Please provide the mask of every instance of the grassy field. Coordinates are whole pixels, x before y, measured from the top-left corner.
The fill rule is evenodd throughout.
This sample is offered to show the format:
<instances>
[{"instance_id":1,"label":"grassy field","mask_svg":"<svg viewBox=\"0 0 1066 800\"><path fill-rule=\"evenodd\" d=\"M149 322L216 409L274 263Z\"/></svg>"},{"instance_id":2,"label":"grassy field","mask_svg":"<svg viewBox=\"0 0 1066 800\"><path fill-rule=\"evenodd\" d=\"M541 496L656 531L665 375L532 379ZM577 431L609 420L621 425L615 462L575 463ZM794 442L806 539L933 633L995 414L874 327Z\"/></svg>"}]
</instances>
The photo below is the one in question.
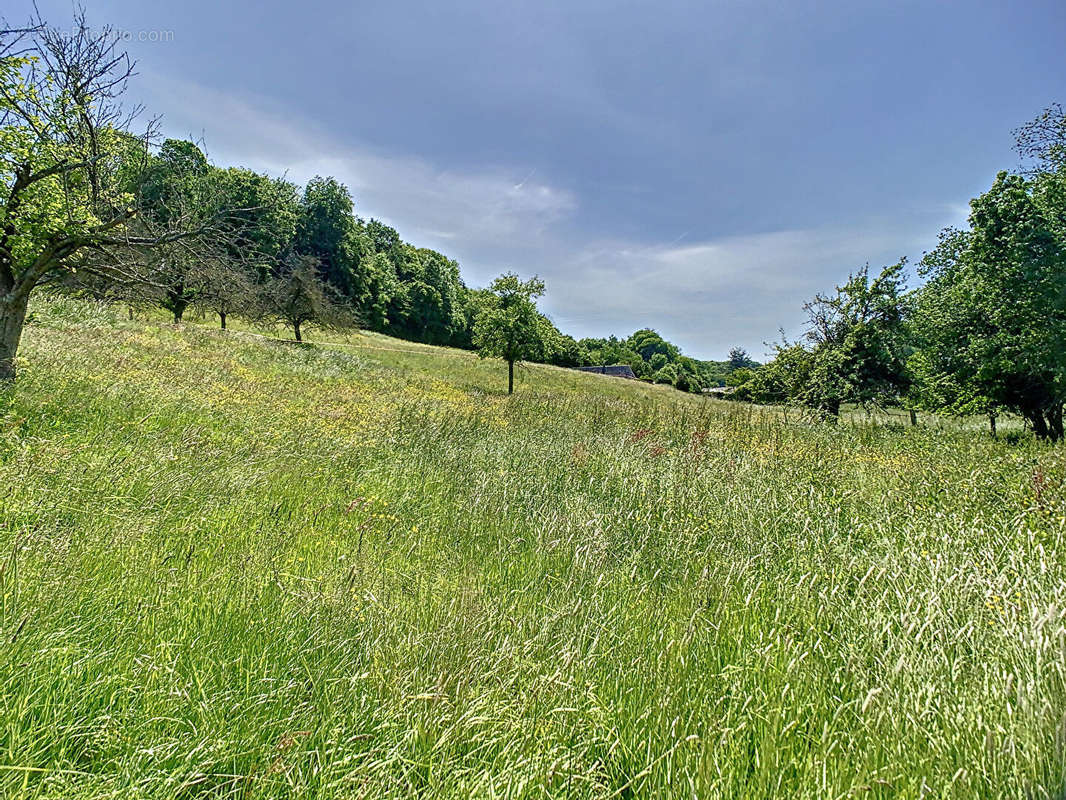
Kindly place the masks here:
<instances>
[{"instance_id":1,"label":"grassy field","mask_svg":"<svg viewBox=\"0 0 1066 800\"><path fill-rule=\"evenodd\" d=\"M466 354L364 335L341 347L292 345L232 332L124 320L122 312L63 300L38 306L25 338L19 382L0 406L0 596L0 796L63 798L528 798L733 798L1062 797L1066 760L1065 452L1025 440L1010 444L949 426L809 425L751 408L547 366L522 370L514 398L503 395L505 369Z\"/></svg>"}]
</instances>

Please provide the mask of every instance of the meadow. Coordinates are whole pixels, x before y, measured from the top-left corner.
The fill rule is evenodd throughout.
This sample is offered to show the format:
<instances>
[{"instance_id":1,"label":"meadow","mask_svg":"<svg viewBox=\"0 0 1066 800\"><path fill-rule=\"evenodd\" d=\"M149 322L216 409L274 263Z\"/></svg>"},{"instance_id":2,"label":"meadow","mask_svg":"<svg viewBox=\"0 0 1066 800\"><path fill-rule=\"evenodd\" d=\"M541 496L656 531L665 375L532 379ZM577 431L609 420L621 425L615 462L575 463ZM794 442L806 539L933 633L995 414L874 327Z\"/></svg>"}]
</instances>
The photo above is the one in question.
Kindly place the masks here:
<instances>
[{"instance_id":1,"label":"meadow","mask_svg":"<svg viewBox=\"0 0 1066 800\"><path fill-rule=\"evenodd\" d=\"M766 410L540 365L519 370L515 396L505 395L505 368L467 353L356 334L343 346L293 344L200 326L126 320L124 310L68 300L39 301L25 335L18 383L0 396L0 796L7 798L743 798L1060 798L1066 784L1066 512L1064 451L1020 436L994 442L975 425L813 424Z\"/></svg>"}]
</instances>

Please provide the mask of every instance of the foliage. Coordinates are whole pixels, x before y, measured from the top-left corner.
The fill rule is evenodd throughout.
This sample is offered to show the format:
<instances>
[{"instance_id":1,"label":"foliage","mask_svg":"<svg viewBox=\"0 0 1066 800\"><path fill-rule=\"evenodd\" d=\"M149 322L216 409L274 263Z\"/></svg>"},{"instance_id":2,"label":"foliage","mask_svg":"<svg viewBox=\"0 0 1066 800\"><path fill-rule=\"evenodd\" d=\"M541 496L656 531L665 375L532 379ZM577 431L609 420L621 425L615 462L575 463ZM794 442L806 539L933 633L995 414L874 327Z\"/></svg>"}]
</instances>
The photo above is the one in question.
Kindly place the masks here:
<instances>
[{"instance_id":1,"label":"foliage","mask_svg":"<svg viewBox=\"0 0 1066 800\"><path fill-rule=\"evenodd\" d=\"M835 419L843 403L886 405L892 403L909 387L910 381L905 362L909 351L903 323L902 274L904 262L885 268L871 281L867 268L861 269L831 295L818 295L803 307L808 315L808 327L802 343L785 342L777 347L774 363L760 370L741 388L738 397L763 402L797 402Z\"/></svg>"},{"instance_id":2,"label":"foliage","mask_svg":"<svg viewBox=\"0 0 1066 800\"><path fill-rule=\"evenodd\" d=\"M733 371L745 369L749 369L756 365L744 348L739 347L735 347L730 350L728 360L729 366Z\"/></svg>"},{"instance_id":3,"label":"foliage","mask_svg":"<svg viewBox=\"0 0 1066 800\"><path fill-rule=\"evenodd\" d=\"M657 354L663 355L671 362L676 361L680 354L679 349L665 340L656 331L649 329L643 329L637 331L630 336L625 344L628 349L636 353L645 361L650 361L653 356Z\"/></svg>"},{"instance_id":4,"label":"foliage","mask_svg":"<svg viewBox=\"0 0 1066 800\"><path fill-rule=\"evenodd\" d=\"M273 178L243 168L231 167L212 171L211 177L219 203L228 212L223 222L228 236L228 256L232 261L240 262L253 277L260 280L270 274L286 253L291 252L302 210L297 187L286 180Z\"/></svg>"},{"instance_id":5,"label":"foliage","mask_svg":"<svg viewBox=\"0 0 1066 800\"><path fill-rule=\"evenodd\" d=\"M545 283L535 276L524 283L515 273L506 273L493 281L490 289L491 295L475 319L473 341L480 356L501 358L508 363L508 394L513 393L513 372L516 362L543 358L546 350L546 329L534 301L544 293Z\"/></svg>"},{"instance_id":6,"label":"foliage","mask_svg":"<svg viewBox=\"0 0 1066 800\"><path fill-rule=\"evenodd\" d=\"M108 28L91 29L80 11L68 31L48 27L37 18L26 28L0 30L0 324L0 379L14 378L15 361L29 299L39 284L65 282L79 271L95 273L98 279L120 284L153 282L158 266L174 262L154 252L158 247L205 234L210 227L201 203L159 203L167 190L151 167L161 165L190 176L201 167L195 148L173 145L150 164L148 145L152 138L151 126L136 135L130 132L134 117L119 104L134 65L119 46L121 38Z\"/></svg>"},{"instance_id":7,"label":"foliage","mask_svg":"<svg viewBox=\"0 0 1066 800\"><path fill-rule=\"evenodd\" d=\"M314 258L322 276L336 291L351 295L355 259L353 250L356 231L352 200L347 188L334 179L315 176L305 187L296 228L294 247L300 254Z\"/></svg>"},{"instance_id":8,"label":"foliage","mask_svg":"<svg viewBox=\"0 0 1066 800\"><path fill-rule=\"evenodd\" d=\"M149 155L139 199L141 215L163 226L169 226L179 219L201 224L211 212L209 205L211 169L206 157L192 141L166 139L156 155ZM153 284L160 290L156 294L158 304L171 313L176 324L181 322L186 308L194 301L199 277L197 273L207 256L192 240L179 239L159 247L153 255L157 265L153 272Z\"/></svg>"},{"instance_id":9,"label":"foliage","mask_svg":"<svg viewBox=\"0 0 1066 800\"><path fill-rule=\"evenodd\" d=\"M1063 212L1050 179L1035 181L1001 172L990 190L972 202L968 231L947 231L938 246L922 263L929 282L914 295L913 325L918 351L911 361L924 386L921 398L928 407L944 407L960 413L1014 411L1027 418L1039 438L1062 439L1062 409L1066 396L1066 237L1055 216Z\"/></svg>"},{"instance_id":10,"label":"foliage","mask_svg":"<svg viewBox=\"0 0 1066 800\"><path fill-rule=\"evenodd\" d=\"M1031 172L1040 173L1047 173L1060 171L1066 167L1066 112L1061 104L1055 103L1046 108L1040 115L1015 131L1016 149L1021 156L1036 163Z\"/></svg>"}]
</instances>

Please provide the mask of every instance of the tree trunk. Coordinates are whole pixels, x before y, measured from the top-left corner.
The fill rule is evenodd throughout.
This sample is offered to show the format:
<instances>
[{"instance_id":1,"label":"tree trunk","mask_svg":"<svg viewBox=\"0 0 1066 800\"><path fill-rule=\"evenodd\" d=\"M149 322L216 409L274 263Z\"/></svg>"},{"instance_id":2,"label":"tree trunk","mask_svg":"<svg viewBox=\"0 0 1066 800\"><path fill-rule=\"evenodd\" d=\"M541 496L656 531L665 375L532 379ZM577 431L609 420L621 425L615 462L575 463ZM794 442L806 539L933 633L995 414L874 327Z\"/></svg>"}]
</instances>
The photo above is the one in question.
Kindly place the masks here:
<instances>
[{"instance_id":1,"label":"tree trunk","mask_svg":"<svg viewBox=\"0 0 1066 800\"><path fill-rule=\"evenodd\" d=\"M220 326L221 330L226 330L226 312L219 312Z\"/></svg>"},{"instance_id":2,"label":"tree trunk","mask_svg":"<svg viewBox=\"0 0 1066 800\"><path fill-rule=\"evenodd\" d=\"M917 413L915 409L910 409L909 411L910 421L910 425L913 427L918 425Z\"/></svg>"},{"instance_id":3,"label":"tree trunk","mask_svg":"<svg viewBox=\"0 0 1066 800\"><path fill-rule=\"evenodd\" d=\"M6 382L15 380L15 360L25 320L28 303L28 297L10 296L0 300L0 382Z\"/></svg>"},{"instance_id":4,"label":"tree trunk","mask_svg":"<svg viewBox=\"0 0 1066 800\"><path fill-rule=\"evenodd\" d=\"M1063 439L1063 408L1061 404L1053 404L1047 413L1049 437L1054 443Z\"/></svg>"},{"instance_id":5,"label":"tree trunk","mask_svg":"<svg viewBox=\"0 0 1066 800\"><path fill-rule=\"evenodd\" d=\"M514 376L514 361L509 359L508 364L508 395L513 394Z\"/></svg>"},{"instance_id":6,"label":"tree trunk","mask_svg":"<svg viewBox=\"0 0 1066 800\"><path fill-rule=\"evenodd\" d=\"M1035 410L1024 414L1032 426L1035 436L1040 440L1046 440L1049 436L1048 426L1046 424L1042 410Z\"/></svg>"},{"instance_id":7,"label":"tree trunk","mask_svg":"<svg viewBox=\"0 0 1066 800\"><path fill-rule=\"evenodd\" d=\"M295 341L302 342L300 322L298 321L293 322L294 328Z\"/></svg>"},{"instance_id":8,"label":"tree trunk","mask_svg":"<svg viewBox=\"0 0 1066 800\"><path fill-rule=\"evenodd\" d=\"M991 437L996 440L997 437L997 415L994 413L989 413L989 418Z\"/></svg>"}]
</instances>

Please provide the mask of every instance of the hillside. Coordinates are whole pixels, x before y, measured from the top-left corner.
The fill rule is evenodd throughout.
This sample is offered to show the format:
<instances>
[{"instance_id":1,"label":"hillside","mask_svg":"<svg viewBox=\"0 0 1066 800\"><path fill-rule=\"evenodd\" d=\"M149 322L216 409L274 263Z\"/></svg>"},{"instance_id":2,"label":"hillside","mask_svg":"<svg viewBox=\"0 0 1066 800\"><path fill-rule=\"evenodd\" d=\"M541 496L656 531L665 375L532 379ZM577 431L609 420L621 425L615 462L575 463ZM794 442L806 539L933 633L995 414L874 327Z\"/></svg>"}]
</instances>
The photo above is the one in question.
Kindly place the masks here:
<instances>
[{"instance_id":1,"label":"hillside","mask_svg":"<svg viewBox=\"0 0 1066 800\"><path fill-rule=\"evenodd\" d=\"M800 424L754 408L709 400L661 387L534 365L519 371L515 396L506 397L504 367L469 353L356 334L344 345L298 345L204 327L125 321L120 311L63 300L37 304L24 338L18 383L3 396L0 647L0 795L7 797L847 797L1050 797L1063 786L1062 711L1066 696L1064 452L1025 439L1013 445L955 429Z\"/></svg>"}]
</instances>

